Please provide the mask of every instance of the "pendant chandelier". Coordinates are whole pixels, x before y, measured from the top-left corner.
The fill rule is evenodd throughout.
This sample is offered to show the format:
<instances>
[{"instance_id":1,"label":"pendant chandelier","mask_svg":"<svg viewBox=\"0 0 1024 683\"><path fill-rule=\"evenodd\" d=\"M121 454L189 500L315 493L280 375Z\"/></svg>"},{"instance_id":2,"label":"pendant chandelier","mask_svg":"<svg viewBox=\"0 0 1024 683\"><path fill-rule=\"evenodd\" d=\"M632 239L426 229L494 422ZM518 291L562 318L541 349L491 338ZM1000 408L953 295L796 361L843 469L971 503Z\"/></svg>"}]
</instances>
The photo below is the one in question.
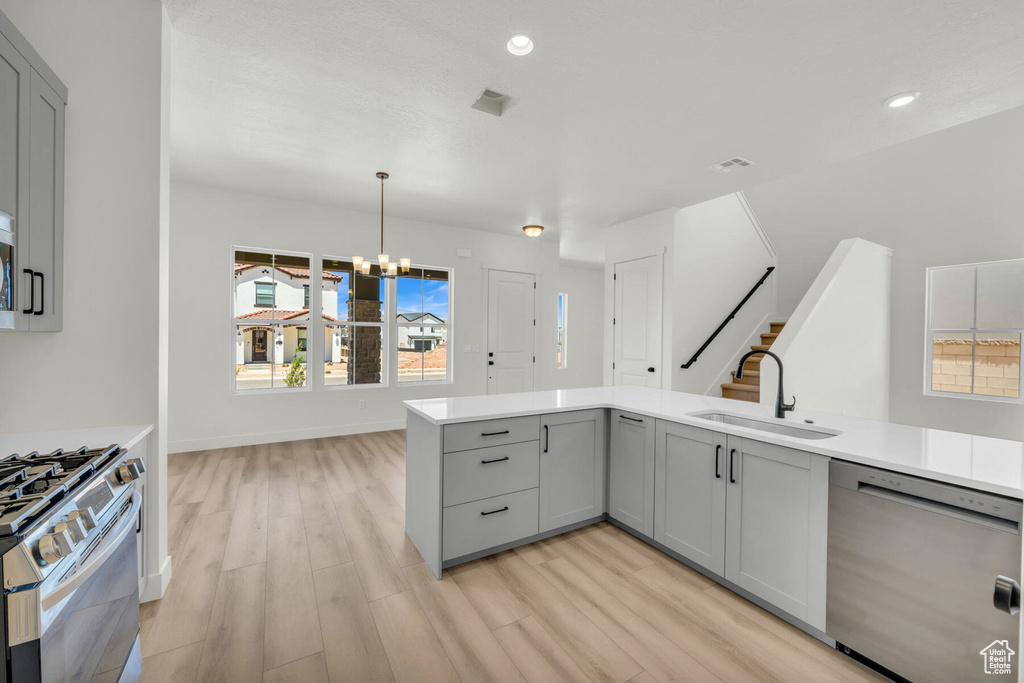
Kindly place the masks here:
<instances>
[{"instance_id":1,"label":"pendant chandelier","mask_svg":"<svg viewBox=\"0 0 1024 683\"><path fill-rule=\"evenodd\" d=\"M410 273L411 259L407 257L402 257L395 261L391 259L384 249L384 181L389 178L389 174L385 172L377 172L375 176L381 180L380 251L378 255L378 262L380 269L380 277L391 279L396 277L400 268L403 275ZM352 256L354 271L365 276L371 275L372 262L360 256Z\"/></svg>"}]
</instances>

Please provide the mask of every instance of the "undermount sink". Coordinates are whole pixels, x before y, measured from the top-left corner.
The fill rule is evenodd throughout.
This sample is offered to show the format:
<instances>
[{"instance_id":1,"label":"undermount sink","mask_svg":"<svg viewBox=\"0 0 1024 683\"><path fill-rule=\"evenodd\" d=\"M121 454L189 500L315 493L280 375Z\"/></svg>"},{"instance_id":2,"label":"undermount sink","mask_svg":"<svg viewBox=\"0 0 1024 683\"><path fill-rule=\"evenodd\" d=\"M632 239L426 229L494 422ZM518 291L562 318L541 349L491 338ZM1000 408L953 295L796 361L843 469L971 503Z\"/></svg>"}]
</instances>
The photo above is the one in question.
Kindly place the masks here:
<instances>
[{"instance_id":1,"label":"undermount sink","mask_svg":"<svg viewBox=\"0 0 1024 683\"><path fill-rule=\"evenodd\" d=\"M778 420L762 420L736 414L719 412L692 413L690 416L715 422L802 439L817 440L831 438L842 433L838 431L814 427L797 426Z\"/></svg>"}]
</instances>

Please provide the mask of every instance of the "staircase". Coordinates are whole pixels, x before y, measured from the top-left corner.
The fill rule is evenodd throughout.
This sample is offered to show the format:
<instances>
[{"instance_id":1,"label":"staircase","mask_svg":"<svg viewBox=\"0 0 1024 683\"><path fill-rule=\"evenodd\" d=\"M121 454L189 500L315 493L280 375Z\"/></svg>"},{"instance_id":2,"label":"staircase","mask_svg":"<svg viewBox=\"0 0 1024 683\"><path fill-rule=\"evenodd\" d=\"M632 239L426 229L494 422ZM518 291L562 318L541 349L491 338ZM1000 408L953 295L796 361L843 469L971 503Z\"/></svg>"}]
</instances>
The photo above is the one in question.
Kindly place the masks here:
<instances>
[{"instance_id":1,"label":"staircase","mask_svg":"<svg viewBox=\"0 0 1024 683\"><path fill-rule=\"evenodd\" d=\"M756 355L749 358L744 362L742 378L736 380L735 371L731 372L734 381L721 385L722 397L753 402L759 402L760 396L760 376L759 367L764 355ZM751 350L760 351L769 350L786 323L770 323L770 333L761 334L761 344L750 346Z\"/></svg>"}]
</instances>

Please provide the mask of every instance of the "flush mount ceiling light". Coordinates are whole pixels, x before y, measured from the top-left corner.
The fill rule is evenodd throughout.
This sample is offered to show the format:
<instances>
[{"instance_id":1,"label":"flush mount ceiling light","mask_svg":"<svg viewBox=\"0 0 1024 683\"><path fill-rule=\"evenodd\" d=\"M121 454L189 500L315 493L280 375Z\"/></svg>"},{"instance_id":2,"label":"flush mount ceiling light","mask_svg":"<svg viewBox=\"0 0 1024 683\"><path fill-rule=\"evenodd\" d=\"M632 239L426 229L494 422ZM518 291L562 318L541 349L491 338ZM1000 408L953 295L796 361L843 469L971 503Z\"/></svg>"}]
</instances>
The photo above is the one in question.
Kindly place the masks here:
<instances>
[{"instance_id":1,"label":"flush mount ceiling light","mask_svg":"<svg viewBox=\"0 0 1024 683\"><path fill-rule=\"evenodd\" d=\"M411 259L403 257L396 261L391 260L388 254L384 252L384 180L389 179L389 174L385 172L377 172L376 177L381 181L380 248L378 259L381 278L396 278L400 264L402 274L408 274L411 264ZM370 275L372 266L371 262L361 256L352 256L354 270L365 276Z\"/></svg>"},{"instance_id":2,"label":"flush mount ceiling light","mask_svg":"<svg viewBox=\"0 0 1024 683\"><path fill-rule=\"evenodd\" d=\"M529 54L534 49L534 42L531 37L525 34L517 34L510 37L506 44L506 50L511 54L515 56L524 56Z\"/></svg>"},{"instance_id":3,"label":"flush mount ceiling light","mask_svg":"<svg viewBox=\"0 0 1024 683\"><path fill-rule=\"evenodd\" d=\"M918 99L922 93L915 91L898 94L888 98L884 102L885 105L890 108L900 108L908 105Z\"/></svg>"},{"instance_id":4,"label":"flush mount ceiling light","mask_svg":"<svg viewBox=\"0 0 1024 683\"><path fill-rule=\"evenodd\" d=\"M539 225L525 225L522 229L528 237L536 237L540 236L544 229L544 227Z\"/></svg>"}]
</instances>

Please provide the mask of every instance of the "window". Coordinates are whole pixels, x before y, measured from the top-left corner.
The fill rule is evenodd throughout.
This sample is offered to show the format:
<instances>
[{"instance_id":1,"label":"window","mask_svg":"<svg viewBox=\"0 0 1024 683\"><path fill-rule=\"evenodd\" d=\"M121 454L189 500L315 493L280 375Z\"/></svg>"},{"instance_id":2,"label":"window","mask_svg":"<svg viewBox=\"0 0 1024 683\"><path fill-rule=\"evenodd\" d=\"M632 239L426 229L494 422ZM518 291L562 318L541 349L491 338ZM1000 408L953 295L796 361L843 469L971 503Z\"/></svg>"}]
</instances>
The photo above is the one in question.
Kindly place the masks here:
<instances>
[{"instance_id":1,"label":"window","mask_svg":"<svg viewBox=\"0 0 1024 683\"><path fill-rule=\"evenodd\" d=\"M310 293L310 286L305 284L304 289L304 308L309 309Z\"/></svg>"},{"instance_id":2,"label":"window","mask_svg":"<svg viewBox=\"0 0 1024 683\"><path fill-rule=\"evenodd\" d=\"M928 269L927 345L926 394L968 397L1020 402L1021 341L1024 330L1024 259Z\"/></svg>"},{"instance_id":3,"label":"window","mask_svg":"<svg viewBox=\"0 0 1024 683\"><path fill-rule=\"evenodd\" d=\"M557 368L566 368L566 327L567 301L567 294L561 292L558 296L558 307L557 330L558 335L557 342Z\"/></svg>"},{"instance_id":4,"label":"window","mask_svg":"<svg viewBox=\"0 0 1024 683\"><path fill-rule=\"evenodd\" d=\"M323 363L323 374L325 387L357 385L381 385L386 383L385 353L387 332L385 323L387 280L380 278L380 268L374 264L369 275L354 272L351 261L343 260L323 259L322 265L323 302L322 311L325 324L325 353Z\"/></svg>"},{"instance_id":5,"label":"window","mask_svg":"<svg viewBox=\"0 0 1024 683\"><path fill-rule=\"evenodd\" d=\"M308 307L301 305L303 294L300 279L308 279L311 258L309 255L252 251L236 248L234 252L234 289L232 319L234 388L239 391L293 389L307 386L306 373L305 332L309 322Z\"/></svg>"},{"instance_id":6,"label":"window","mask_svg":"<svg viewBox=\"0 0 1024 683\"><path fill-rule=\"evenodd\" d=\"M397 307L397 374L399 383L446 381L451 380L451 369L448 357L450 326L450 290L451 270L417 267L396 279Z\"/></svg>"},{"instance_id":7,"label":"window","mask_svg":"<svg viewBox=\"0 0 1024 683\"><path fill-rule=\"evenodd\" d=\"M255 289L255 305L262 307L272 307L275 301L274 292L274 282L258 282L254 283Z\"/></svg>"}]
</instances>

